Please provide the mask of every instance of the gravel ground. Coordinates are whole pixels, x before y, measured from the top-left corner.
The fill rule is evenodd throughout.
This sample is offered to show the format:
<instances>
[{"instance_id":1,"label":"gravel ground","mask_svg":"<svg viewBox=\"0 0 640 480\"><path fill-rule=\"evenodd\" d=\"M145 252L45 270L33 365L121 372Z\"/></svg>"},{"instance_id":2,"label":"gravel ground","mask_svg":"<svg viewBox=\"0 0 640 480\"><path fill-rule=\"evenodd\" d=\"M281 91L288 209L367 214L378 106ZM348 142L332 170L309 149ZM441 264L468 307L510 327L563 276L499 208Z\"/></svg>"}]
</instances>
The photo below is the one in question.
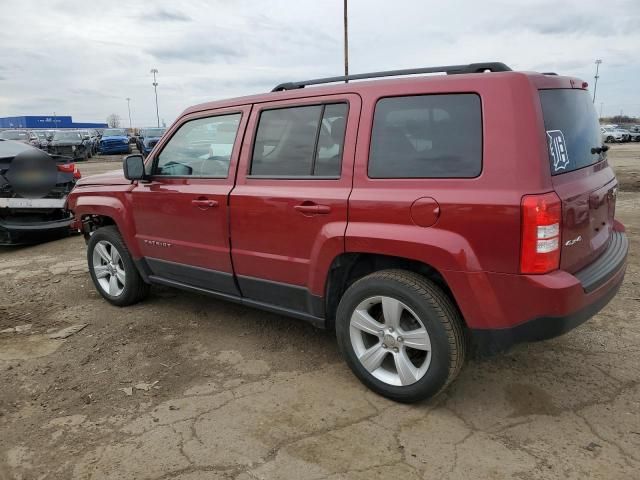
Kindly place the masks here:
<instances>
[{"instance_id":1,"label":"gravel ground","mask_svg":"<svg viewBox=\"0 0 640 480\"><path fill-rule=\"evenodd\" d=\"M35 246L0 249L0 330L25 325L20 331L0 334L0 478L31 479L369 479L467 478L482 479L640 479L640 247L640 145L613 145L610 154L621 183L616 216L627 226L631 247L626 279L617 297L595 318L560 339L517 347L504 356L469 361L458 380L442 395L426 403L410 406L395 404L365 390L340 360L333 336L291 319L179 291L156 287L146 302L123 310L109 305L97 295L87 273L84 241L79 235ZM84 175L120 168L120 157L95 159L79 166ZM87 327L65 339L49 339L49 334L78 323Z\"/></svg>"}]
</instances>

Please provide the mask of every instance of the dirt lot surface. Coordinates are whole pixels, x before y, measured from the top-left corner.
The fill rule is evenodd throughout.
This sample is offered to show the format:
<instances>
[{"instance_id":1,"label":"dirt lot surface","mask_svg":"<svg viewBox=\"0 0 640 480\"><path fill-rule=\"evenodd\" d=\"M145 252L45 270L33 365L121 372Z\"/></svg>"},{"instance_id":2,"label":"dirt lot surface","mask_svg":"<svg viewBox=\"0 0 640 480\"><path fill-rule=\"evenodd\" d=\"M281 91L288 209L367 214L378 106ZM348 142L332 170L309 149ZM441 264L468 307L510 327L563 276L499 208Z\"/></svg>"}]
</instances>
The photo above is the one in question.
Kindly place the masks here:
<instances>
[{"instance_id":1,"label":"dirt lot surface","mask_svg":"<svg viewBox=\"0 0 640 480\"><path fill-rule=\"evenodd\" d=\"M456 382L443 394L429 402L411 406L395 404L365 390L340 359L333 336L298 321L175 290L156 288L145 303L120 310L99 298L87 273L84 241L79 235L35 246L0 249L0 330L13 329L0 335L0 479L308 479L505 479L640 479L640 471L640 163L640 145L613 145L610 155L623 187L617 203L617 216L627 227L631 248L626 279L617 297L596 317L565 336L546 342L519 346L503 356L469 362ZM85 175L121 167L117 158L79 166ZM65 339L50 339L49 334L79 323L88 326Z\"/></svg>"}]
</instances>

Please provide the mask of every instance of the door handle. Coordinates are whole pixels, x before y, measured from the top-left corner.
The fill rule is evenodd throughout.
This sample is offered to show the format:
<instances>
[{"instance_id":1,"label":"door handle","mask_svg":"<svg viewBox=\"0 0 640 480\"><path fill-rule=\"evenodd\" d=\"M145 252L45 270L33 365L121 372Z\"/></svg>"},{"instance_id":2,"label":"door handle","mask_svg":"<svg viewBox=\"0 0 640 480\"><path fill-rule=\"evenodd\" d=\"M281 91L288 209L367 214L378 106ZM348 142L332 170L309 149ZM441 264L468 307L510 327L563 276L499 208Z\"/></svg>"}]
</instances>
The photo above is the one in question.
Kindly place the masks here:
<instances>
[{"instance_id":1,"label":"door handle","mask_svg":"<svg viewBox=\"0 0 640 480\"><path fill-rule=\"evenodd\" d=\"M207 199L194 199L191 203L195 206L201 209L205 209L217 207L219 203L215 200Z\"/></svg>"},{"instance_id":2,"label":"door handle","mask_svg":"<svg viewBox=\"0 0 640 480\"><path fill-rule=\"evenodd\" d=\"M294 206L294 209L303 214L308 215L326 214L330 213L331 209L328 205L320 205L309 203L304 203L299 205Z\"/></svg>"}]
</instances>

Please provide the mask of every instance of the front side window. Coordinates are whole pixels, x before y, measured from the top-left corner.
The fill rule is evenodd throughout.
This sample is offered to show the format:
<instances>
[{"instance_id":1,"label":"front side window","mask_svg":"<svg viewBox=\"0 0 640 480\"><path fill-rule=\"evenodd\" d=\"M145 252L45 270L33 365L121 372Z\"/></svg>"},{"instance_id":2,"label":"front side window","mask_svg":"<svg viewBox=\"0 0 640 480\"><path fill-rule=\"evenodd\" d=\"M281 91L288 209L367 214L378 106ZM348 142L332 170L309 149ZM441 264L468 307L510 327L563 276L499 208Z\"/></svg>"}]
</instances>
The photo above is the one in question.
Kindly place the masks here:
<instances>
[{"instance_id":1,"label":"front side window","mask_svg":"<svg viewBox=\"0 0 640 480\"><path fill-rule=\"evenodd\" d=\"M255 176L300 177L316 176L323 177L339 177L347 116L347 103L302 106L261 111L253 152L250 174Z\"/></svg>"},{"instance_id":2,"label":"front side window","mask_svg":"<svg viewBox=\"0 0 640 480\"><path fill-rule=\"evenodd\" d=\"M369 158L368 175L372 178L473 178L480 174L482 166L482 124L480 99L477 94L458 94L430 95L384 98L377 102L374 117Z\"/></svg>"},{"instance_id":3,"label":"front side window","mask_svg":"<svg viewBox=\"0 0 640 480\"><path fill-rule=\"evenodd\" d=\"M232 153L241 117L241 113L236 113L193 120L182 125L165 146L159 155L154 174L168 176L223 177L227 177Z\"/></svg>"}]
</instances>

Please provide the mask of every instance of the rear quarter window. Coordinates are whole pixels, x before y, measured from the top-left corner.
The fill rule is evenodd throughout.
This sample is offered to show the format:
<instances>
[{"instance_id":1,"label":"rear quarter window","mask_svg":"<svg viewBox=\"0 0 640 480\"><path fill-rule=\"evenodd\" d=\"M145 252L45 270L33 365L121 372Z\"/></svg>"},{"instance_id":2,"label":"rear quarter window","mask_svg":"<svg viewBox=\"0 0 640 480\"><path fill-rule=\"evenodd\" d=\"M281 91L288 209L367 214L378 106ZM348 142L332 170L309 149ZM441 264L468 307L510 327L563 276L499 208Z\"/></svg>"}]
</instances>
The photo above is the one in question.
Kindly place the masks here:
<instances>
[{"instance_id":1,"label":"rear quarter window","mask_svg":"<svg viewBox=\"0 0 640 480\"><path fill-rule=\"evenodd\" d=\"M543 112L546 135L549 151L550 168L552 175L556 175L576 170L593 164L599 161L600 155L596 153L591 153L591 149L602 145L602 135L597 115L588 91L579 89L551 89L540 90L539 94Z\"/></svg>"},{"instance_id":2,"label":"rear quarter window","mask_svg":"<svg viewBox=\"0 0 640 480\"><path fill-rule=\"evenodd\" d=\"M369 158L368 175L372 178L473 178L480 174L482 167L482 119L480 98L477 94L461 93L382 98L378 101L375 109Z\"/></svg>"}]
</instances>

